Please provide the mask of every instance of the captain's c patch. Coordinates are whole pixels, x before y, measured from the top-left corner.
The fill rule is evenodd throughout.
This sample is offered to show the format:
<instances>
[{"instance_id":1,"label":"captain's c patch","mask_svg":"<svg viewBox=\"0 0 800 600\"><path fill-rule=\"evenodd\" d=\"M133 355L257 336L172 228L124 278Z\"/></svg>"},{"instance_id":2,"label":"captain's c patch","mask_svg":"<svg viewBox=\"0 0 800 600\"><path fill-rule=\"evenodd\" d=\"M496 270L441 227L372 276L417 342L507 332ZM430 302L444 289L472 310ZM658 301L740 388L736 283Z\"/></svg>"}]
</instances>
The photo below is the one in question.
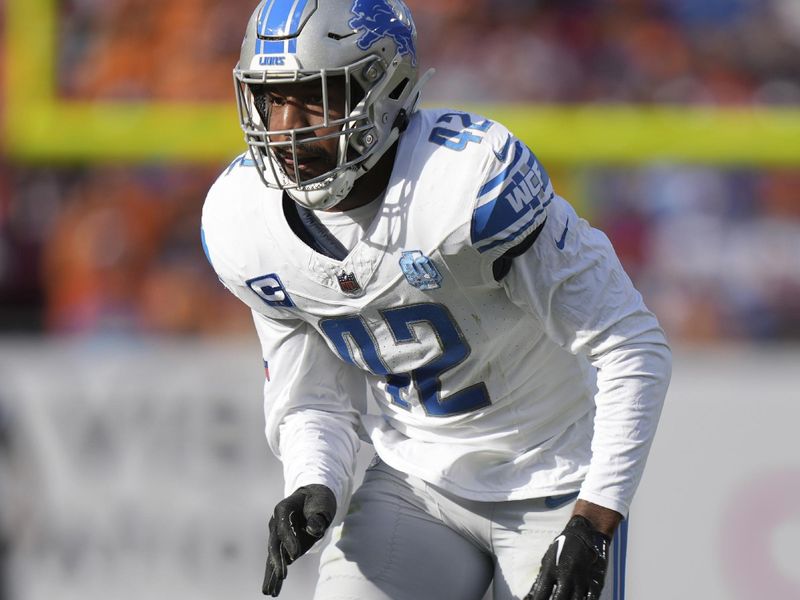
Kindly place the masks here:
<instances>
[{"instance_id":1,"label":"captain's c patch","mask_svg":"<svg viewBox=\"0 0 800 600\"><path fill-rule=\"evenodd\" d=\"M246 282L249 288L261 298L268 306L290 308L295 306L285 289L277 274L272 273L251 279Z\"/></svg>"}]
</instances>

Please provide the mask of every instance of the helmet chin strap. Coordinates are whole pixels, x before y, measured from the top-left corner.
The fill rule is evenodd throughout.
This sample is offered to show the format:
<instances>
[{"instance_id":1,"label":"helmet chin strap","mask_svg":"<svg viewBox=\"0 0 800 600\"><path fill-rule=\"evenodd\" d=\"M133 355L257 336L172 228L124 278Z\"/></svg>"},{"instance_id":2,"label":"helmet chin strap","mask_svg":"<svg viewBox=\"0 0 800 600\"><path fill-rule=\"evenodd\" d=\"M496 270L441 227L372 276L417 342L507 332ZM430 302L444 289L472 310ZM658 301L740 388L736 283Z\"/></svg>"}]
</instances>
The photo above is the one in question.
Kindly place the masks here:
<instances>
[{"instance_id":1,"label":"helmet chin strap","mask_svg":"<svg viewBox=\"0 0 800 600\"><path fill-rule=\"evenodd\" d=\"M385 153L398 139L400 135L407 127L409 115L415 110L423 87L434 74L436 70L431 68L420 78L410 93L400 110L393 126L389 134L379 147L365 160L356 167L338 173L328 185L316 190L290 189L284 191L296 202L302 206L311 210L328 210L346 198L353 188L355 181L375 166Z\"/></svg>"}]
</instances>

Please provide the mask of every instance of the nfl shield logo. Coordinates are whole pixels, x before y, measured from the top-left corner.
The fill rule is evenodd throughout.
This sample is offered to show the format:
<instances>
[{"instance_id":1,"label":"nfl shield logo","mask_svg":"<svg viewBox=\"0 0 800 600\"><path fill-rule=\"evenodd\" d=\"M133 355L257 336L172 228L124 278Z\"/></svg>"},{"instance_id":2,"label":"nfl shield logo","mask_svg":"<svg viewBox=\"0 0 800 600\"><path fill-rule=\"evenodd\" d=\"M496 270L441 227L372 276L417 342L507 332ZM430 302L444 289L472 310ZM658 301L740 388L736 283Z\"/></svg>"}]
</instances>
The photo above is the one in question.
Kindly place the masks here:
<instances>
[{"instance_id":1,"label":"nfl shield logo","mask_svg":"<svg viewBox=\"0 0 800 600\"><path fill-rule=\"evenodd\" d=\"M361 291L361 289L353 273L340 272L337 276L340 288L345 294L355 294Z\"/></svg>"}]
</instances>

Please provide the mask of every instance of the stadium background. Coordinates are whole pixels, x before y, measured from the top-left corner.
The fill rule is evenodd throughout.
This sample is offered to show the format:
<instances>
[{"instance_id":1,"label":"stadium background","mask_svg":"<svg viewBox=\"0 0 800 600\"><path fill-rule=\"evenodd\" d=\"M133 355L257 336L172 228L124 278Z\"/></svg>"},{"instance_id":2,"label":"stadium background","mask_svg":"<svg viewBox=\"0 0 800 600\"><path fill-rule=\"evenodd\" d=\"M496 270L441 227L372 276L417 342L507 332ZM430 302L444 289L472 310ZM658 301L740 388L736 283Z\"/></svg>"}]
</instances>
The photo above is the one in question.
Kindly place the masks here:
<instances>
[{"instance_id":1,"label":"stadium background","mask_svg":"<svg viewBox=\"0 0 800 600\"><path fill-rule=\"evenodd\" d=\"M248 313L215 280L200 249L198 224L204 194L217 174L243 147L236 120L230 73L254 0L6 0L2 6L2 153L0 167L0 599L79 598L257 598L267 511L282 494L279 469L267 455L260 414L260 359ZM422 63L438 69L425 94L426 104L474 108L507 124L535 150L550 171L557 189L612 239L624 264L676 347L675 375L661 427L631 520L629 598L800 598L800 570L790 557L800 530L800 457L792 427L800 418L800 88L800 1L790 0L408 0L417 21ZM306 599L314 574L312 558L294 567L283 596Z\"/></svg>"}]
</instances>

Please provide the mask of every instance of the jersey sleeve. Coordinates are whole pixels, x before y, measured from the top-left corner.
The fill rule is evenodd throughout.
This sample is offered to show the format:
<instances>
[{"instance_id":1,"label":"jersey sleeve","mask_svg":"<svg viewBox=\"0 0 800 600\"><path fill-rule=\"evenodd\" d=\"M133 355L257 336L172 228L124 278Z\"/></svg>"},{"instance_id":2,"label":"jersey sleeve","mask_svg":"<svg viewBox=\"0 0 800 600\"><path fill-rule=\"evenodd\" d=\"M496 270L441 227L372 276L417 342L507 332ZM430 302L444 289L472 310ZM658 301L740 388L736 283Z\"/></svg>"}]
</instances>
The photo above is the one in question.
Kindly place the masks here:
<instances>
[{"instance_id":1,"label":"jersey sleeve","mask_svg":"<svg viewBox=\"0 0 800 600\"><path fill-rule=\"evenodd\" d=\"M252 193L253 185L262 186L254 169L250 168L244 156L240 156L226 169L209 190L203 207L200 232L203 249L210 264L223 286L251 309L284 318L292 314L283 309L292 305L274 272L256 279L251 279L254 273L252 266L258 262L258 249L247 232L252 230L251 224L264 218L258 210L260 202L244 201Z\"/></svg>"},{"instance_id":2,"label":"jersey sleeve","mask_svg":"<svg viewBox=\"0 0 800 600\"><path fill-rule=\"evenodd\" d=\"M656 429L671 373L671 354L664 335L654 315L649 311L621 265L608 239L579 217L566 201L554 194L549 207L547 221L538 239L525 253L514 259L508 274L502 281L512 301L540 321L547 335L566 350L586 356L597 371L596 409L590 468L580 493L581 498L626 515L639 482Z\"/></svg>"},{"instance_id":3,"label":"jersey sleeve","mask_svg":"<svg viewBox=\"0 0 800 600\"><path fill-rule=\"evenodd\" d=\"M264 285L252 286L253 265L257 262L255 247L244 234L249 224L263 217L257 210L258 202L242 202L254 185L261 185L254 170L248 167L245 157L239 157L212 186L203 208L201 233L204 250L219 279L233 294L250 307L261 346L267 376L264 387L265 432L270 448L283 465L286 495L291 494L297 487L314 483L327 485L335 494L340 508L345 508L350 492L359 442L357 431L359 417L354 405L365 402L364 375L338 359L326 345L316 330L289 308L291 303L275 274L257 278Z\"/></svg>"},{"instance_id":4,"label":"jersey sleeve","mask_svg":"<svg viewBox=\"0 0 800 600\"><path fill-rule=\"evenodd\" d=\"M283 465L286 495L301 486L316 483L327 485L336 495L340 508L345 506L351 490L359 441L357 433L359 418L356 406L365 401L365 382L362 374L336 358L311 326L300 320L275 320L253 310L253 318L261 345L267 375L264 387L265 432L270 448Z\"/></svg>"},{"instance_id":5,"label":"jersey sleeve","mask_svg":"<svg viewBox=\"0 0 800 600\"><path fill-rule=\"evenodd\" d=\"M495 123L488 133L482 149L485 158L471 217L470 232L470 241L473 247L483 257L491 261L501 256L521 243L546 220L548 208L554 197L553 187L547 172L535 155L524 143L499 124Z\"/></svg>"},{"instance_id":6,"label":"jersey sleeve","mask_svg":"<svg viewBox=\"0 0 800 600\"><path fill-rule=\"evenodd\" d=\"M244 159L241 155L221 174L209 190L203 206L200 231L203 250L209 263L220 281L232 294L254 309L252 300L244 283L245 278L242 266L247 262L238 239L244 221L251 216L240 212L241 203L236 202L240 189L238 169Z\"/></svg>"}]
</instances>

